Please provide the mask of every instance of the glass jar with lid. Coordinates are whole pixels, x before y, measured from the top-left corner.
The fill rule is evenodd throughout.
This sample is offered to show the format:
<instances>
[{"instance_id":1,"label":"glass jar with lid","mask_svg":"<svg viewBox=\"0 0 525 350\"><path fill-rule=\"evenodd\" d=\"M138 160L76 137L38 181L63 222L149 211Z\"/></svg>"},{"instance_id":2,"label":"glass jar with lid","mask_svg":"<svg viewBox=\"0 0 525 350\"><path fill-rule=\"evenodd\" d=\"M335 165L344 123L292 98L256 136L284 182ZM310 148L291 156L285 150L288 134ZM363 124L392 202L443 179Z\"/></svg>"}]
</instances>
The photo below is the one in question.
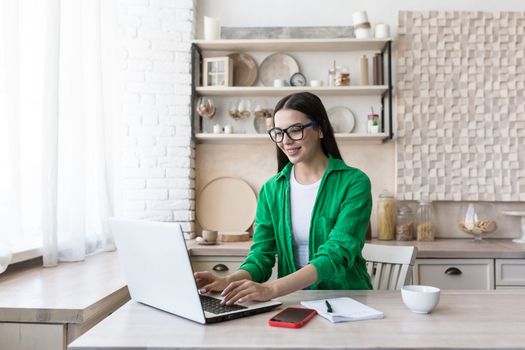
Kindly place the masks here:
<instances>
[{"instance_id":1,"label":"glass jar with lid","mask_svg":"<svg viewBox=\"0 0 525 350\"><path fill-rule=\"evenodd\" d=\"M396 240L403 241L408 241L414 239L414 218L412 210L406 203L403 203L398 206L397 212L396 223Z\"/></svg>"},{"instance_id":2,"label":"glass jar with lid","mask_svg":"<svg viewBox=\"0 0 525 350\"><path fill-rule=\"evenodd\" d=\"M421 200L418 207L416 217L417 215L416 225L417 241L430 241L434 240L435 236L435 229L433 215L432 202L428 200Z\"/></svg>"},{"instance_id":3,"label":"glass jar with lid","mask_svg":"<svg viewBox=\"0 0 525 350\"><path fill-rule=\"evenodd\" d=\"M379 195L377 211L378 225L378 239L383 240L393 240L395 237L395 210L396 200L393 195L387 192L388 191L384 191Z\"/></svg>"}]
</instances>

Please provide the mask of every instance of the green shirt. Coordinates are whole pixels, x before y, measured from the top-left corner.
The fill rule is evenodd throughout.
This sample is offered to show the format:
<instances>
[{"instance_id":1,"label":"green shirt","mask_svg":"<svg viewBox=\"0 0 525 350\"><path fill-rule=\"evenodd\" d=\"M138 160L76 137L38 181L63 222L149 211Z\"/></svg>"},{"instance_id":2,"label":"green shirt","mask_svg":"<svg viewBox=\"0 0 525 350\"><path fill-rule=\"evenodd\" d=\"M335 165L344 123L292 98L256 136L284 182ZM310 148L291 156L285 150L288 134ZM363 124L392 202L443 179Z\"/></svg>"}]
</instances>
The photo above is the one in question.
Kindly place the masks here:
<instances>
[{"instance_id":1,"label":"green shirt","mask_svg":"<svg viewBox=\"0 0 525 350\"><path fill-rule=\"evenodd\" d=\"M326 290L353 289L372 289L365 261L361 253L370 219L372 204L370 179L360 170L347 166L343 161L330 156L328 166L321 181L311 216L309 239L309 262L317 269L318 281L309 288ZM257 282L264 282L270 278L277 254L278 262L278 276L283 277L296 271L292 245L292 233L290 207L290 175L292 164L288 163L282 170L263 185L259 192L253 241L250 252L240 268L250 273L252 279Z\"/></svg>"}]
</instances>

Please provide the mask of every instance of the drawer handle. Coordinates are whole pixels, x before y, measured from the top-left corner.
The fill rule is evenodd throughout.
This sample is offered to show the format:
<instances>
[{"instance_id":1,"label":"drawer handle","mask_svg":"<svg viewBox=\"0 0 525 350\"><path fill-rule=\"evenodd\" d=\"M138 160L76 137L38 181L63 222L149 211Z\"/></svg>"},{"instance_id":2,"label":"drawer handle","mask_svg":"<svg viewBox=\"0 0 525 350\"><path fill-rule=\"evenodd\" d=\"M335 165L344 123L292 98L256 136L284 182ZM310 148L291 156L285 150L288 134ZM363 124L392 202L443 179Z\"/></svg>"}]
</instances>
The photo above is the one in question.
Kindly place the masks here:
<instances>
[{"instance_id":1,"label":"drawer handle","mask_svg":"<svg viewBox=\"0 0 525 350\"><path fill-rule=\"evenodd\" d=\"M211 269L217 272L225 272L229 270L229 269L226 265L222 264L218 264L216 265Z\"/></svg>"},{"instance_id":2,"label":"drawer handle","mask_svg":"<svg viewBox=\"0 0 525 350\"><path fill-rule=\"evenodd\" d=\"M449 267L445 272L445 274L450 275L461 275L462 273L463 272L459 269L455 267Z\"/></svg>"}]
</instances>

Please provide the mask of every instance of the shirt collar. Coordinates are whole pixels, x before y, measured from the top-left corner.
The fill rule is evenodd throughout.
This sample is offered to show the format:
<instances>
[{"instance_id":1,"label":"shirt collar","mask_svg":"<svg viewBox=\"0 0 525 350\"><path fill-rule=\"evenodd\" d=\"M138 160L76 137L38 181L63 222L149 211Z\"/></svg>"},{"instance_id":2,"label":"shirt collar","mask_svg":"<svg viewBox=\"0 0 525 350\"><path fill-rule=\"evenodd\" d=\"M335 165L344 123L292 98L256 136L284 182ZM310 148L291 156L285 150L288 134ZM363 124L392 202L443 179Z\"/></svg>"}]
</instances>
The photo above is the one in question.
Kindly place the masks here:
<instances>
[{"instance_id":1,"label":"shirt collar","mask_svg":"<svg viewBox=\"0 0 525 350\"><path fill-rule=\"evenodd\" d=\"M336 170L343 170L347 169L347 168L346 164L342 160L335 158L330 154L328 156L328 160L329 160L327 169L326 174L328 174L333 171ZM284 179L289 182L291 170L293 165L290 161L277 175L277 180Z\"/></svg>"}]
</instances>

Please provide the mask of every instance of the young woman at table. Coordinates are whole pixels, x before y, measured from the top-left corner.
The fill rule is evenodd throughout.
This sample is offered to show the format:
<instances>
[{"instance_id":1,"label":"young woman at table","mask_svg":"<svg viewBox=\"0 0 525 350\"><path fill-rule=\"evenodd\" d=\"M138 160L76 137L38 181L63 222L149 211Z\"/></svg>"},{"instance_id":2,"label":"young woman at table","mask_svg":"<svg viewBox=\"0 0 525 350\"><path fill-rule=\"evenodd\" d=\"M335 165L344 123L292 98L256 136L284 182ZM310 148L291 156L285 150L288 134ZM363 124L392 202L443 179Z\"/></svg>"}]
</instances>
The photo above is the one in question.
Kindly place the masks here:
<instances>
[{"instance_id":1,"label":"young woman at table","mask_svg":"<svg viewBox=\"0 0 525 350\"><path fill-rule=\"evenodd\" d=\"M239 270L225 277L218 277L207 271L195 273L196 283L201 292L222 291L225 303L269 300L304 288L329 290L344 289L371 289L370 279L361 252L364 244L372 207L370 179L360 170L347 166L342 160L327 113L320 99L311 93L303 92L287 96L277 103L273 119L275 127L268 132L277 147L278 173L263 185L259 191L253 243L249 253ZM271 275L277 254L279 279L267 282Z\"/></svg>"}]
</instances>

